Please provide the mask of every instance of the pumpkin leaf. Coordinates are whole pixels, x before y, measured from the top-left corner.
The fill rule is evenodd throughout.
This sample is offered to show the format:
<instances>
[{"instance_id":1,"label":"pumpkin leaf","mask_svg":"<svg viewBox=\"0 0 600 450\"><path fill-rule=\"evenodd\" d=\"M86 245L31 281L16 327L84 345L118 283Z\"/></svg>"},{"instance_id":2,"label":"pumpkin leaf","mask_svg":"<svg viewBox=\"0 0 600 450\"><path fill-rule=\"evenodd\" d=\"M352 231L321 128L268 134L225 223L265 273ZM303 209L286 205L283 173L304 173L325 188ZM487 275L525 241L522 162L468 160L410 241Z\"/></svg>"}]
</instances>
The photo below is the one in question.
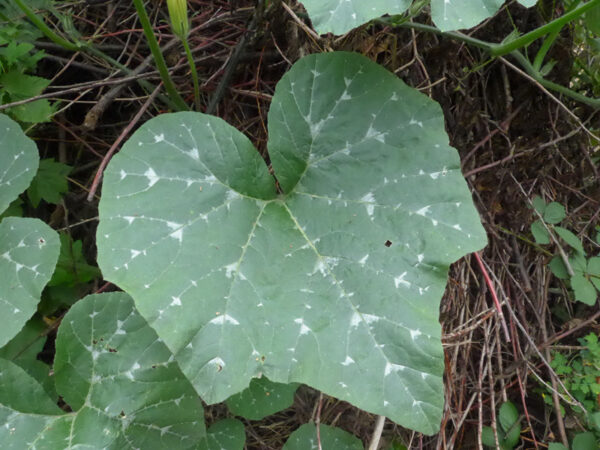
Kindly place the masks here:
<instances>
[{"instance_id":1,"label":"pumpkin leaf","mask_svg":"<svg viewBox=\"0 0 600 450\"><path fill-rule=\"evenodd\" d=\"M74 412L66 413L58 408L38 383L17 365L7 360L0 359L0 439L7 448L24 448L35 441L38 449L81 448L133 449L188 448L196 446L205 436L202 406L192 387L181 373L170 352L136 311L130 298L125 293L109 293L89 296L75 304L64 317L57 336L54 368L57 391Z\"/></svg>"},{"instance_id":2,"label":"pumpkin leaf","mask_svg":"<svg viewBox=\"0 0 600 450\"><path fill-rule=\"evenodd\" d=\"M97 239L99 265L105 277L132 295L139 310L173 352L182 369L205 401L215 404L246 388L252 379L264 376L277 383L300 382L429 435L438 429L443 407L443 355L438 314L449 265L465 254L485 246L486 237L460 169L458 153L448 145L441 107L362 55L342 52L309 56L299 61L279 82L269 112L269 155L283 194L279 194L263 160L246 137L220 119L198 113L166 114L153 119L138 129L106 168Z\"/></svg>"},{"instance_id":3,"label":"pumpkin leaf","mask_svg":"<svg viewBox=\"0 0 600 450\"><path fill-rule=\"evenodd\" d=\"M3 317L4 323L0 330L0 348L17 334L34 313L39 302L42 290L51 277L57 261L60 249L60 243L57 233L39 219L7 217L0 222L0 317Z\"/></svg>"},{"instance_id":4,"label":"pumpkin leaf","mask_svg":"<svg viewBox=\"0 0 600 450\"><path fill-rule=\"evenodd\" d=\"M265 377L253 379L250 383L249 387L240 393L234 395L227 399L226 403L232 413L250 420L260 420L267 416L274 414L291 406L294 400L294 395L299 385L295 383L284 384L272 382Z\"/></svg>"},{"instance_id":5,"label":"pumpkin leaf","mask_svg":"<svg viewBox=\"0 0 600 450\"><path fill-rule=\"evenodd\" d=\"M34 142L25 135L18 124L5 115L0 114L0 213L4 212L12 201L29 186L37 170L39 162L39 158L37 148Z\"/></svg>"},{"instance_id":6,"label":"pumpkin leaf","mask_svg":"<svg viewBox=\"0 0 600 450\"><path fill-rule=\"evenodd\" d=\"M321 442L321 447L324 449L349 450L363 450L364 446L360 440L351 434L339 428L326 425L320 423L319 431ZM319 450L316 425L313 423L303 425L291 434L282 450Z\"/></svg>"},{"instance_id":7,"label":"pumpkin leaf","mask_svg":"<svg viewBox=\"0 0 600 450\"><path fill-rule=\"evenodd\" d=\"M210 426L207 432L205 440L200 444L199 449L202 450L221 450L225 449L230 450L243 450L246 438L245 431L243 423L236 419L223 419Z\"/></svg>"}]
</instances>

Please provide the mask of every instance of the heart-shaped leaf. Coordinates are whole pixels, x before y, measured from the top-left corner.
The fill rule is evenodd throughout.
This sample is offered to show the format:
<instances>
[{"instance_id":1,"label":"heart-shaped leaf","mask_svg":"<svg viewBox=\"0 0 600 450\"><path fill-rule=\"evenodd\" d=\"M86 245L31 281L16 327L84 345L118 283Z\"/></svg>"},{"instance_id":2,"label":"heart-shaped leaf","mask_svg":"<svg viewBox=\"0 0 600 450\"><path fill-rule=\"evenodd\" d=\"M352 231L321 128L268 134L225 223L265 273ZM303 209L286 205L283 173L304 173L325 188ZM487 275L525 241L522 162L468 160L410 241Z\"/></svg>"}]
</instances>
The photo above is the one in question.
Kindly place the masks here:
<instances>
[{"instance_id":1,"label":"heart-shaped leaf","mask_svg":"<svg viewBox=\"0 0 600 450\"><path fill-rule=\"evenodd\" d=\"M60 249L59 237L55 231L38 219L6 217L0 223L0 315L3 319L3 325L0 329L0 347L4 345L18 333L35 311L44 287L51 277L57 261Z\"/></svg>"},{"instance_id":2,"label":"heart-shaped leaf","mask_svg":"<svg viewBox=\"0 0 600 450\"><path fill-rule=\"evenodd\" d=\"M66 413L58 408L34 379L12 362L0 358L0 440L6 448L29 448L46 449L102 448L113 449L132 449L187 448L197 445L205 436L202 406L192 387L182 374L169 351L134 308L131 298L122 292L89 296L74 305L63 319L57 337L54 369L57 391L75 412Z\"/></svg>"},{"instance_id":3,"label":"heart-shaped leaf","mask_svg":"<svg viewBox=\"0 0 600 450\"><path fill-rule=\"evenodd\" d=\"M463 255L484 246L486 238L462 175L457 152L448 145L441 107L365 57L349 53L311 55L297 62L278 84L269 113L269 154L283 194L278 195L266 166L247 138L218 118L195 113L166 114L149 121L134 134L106 169L98 233L98 260L105 277L131 293L141 313L174 353L181 367L206 402L216 403L244 389L252 378L264 375L274 382L301 382L427 434L438 430L443 405L441 328L438 319L439 301L444 291L448 266Z\"/></svg>"},{"instance_id":4,"label":"heart-shaped leaf","mask_svg":"<svg viewBox=\"0 0 600 450\"><path fill-rule=\"evenodd\" d=\"M339 428L326 425L320 424L319 429L321 448L318 444L316 424L311 423L303 425L291 434L282 450L318 450L319 448L341 450L363 450L364 446L360 440L351 434Z\"/></svg>"},{"instance_id":5,"label":"heart-shaped leaf","mask_svg":"<svg viewBox=\"0 0 600 450\"><path fill-rule=\"evenodd\" d=\"M37 170L39 162L38 152L35 143L25 135L18 124L5 115L0 114L0 213L4 212L12 201L29 186Z\"/></svg>"}]
</instances>

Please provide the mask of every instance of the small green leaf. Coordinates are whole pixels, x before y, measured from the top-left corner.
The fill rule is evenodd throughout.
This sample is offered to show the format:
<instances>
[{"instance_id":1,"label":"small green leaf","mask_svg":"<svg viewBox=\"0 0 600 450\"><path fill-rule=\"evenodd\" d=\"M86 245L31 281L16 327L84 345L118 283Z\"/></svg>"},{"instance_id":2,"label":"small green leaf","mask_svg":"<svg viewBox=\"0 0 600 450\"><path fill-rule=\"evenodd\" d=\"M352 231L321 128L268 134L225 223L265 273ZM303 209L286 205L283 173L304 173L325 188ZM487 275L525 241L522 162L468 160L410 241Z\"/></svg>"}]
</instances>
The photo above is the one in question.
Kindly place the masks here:
<instances>
[{"instance_id":1,"label":"small green leaf","mask_svg":"<svg viewBox=\"0 0 600 450\"><path fill-rule=\"evenodd\" d=\"M199 450L243 450L246 438L245 431L243 423L235 419L223 419L210 426L207 432L206 437L199 446Z\"/></svg>"},{"instance_id":2,"label":"small green leaf","mask_svg":"<svg viewBox=\"0 0 600 450\"><path fill-rule=\"evenodd\" d=\"M561 443L550 443L548 446L548 450L570 450L566 447Z\"/></svg>"},{"instance_id":3,"label":"small green leaf","mask_svg":"<svg viewBox=\"0 0 600 450\"><path fill-rule=\"evenodd\" d=\"M599 291L600 289L600 257L593 257L588 260L587 268L586 272L590 275L590 280Z\"/></svg>"},{"instance_id":4,"label":"small green leaf","mask_svg":"<svg viewBox=\"0 0 600 450\"><path fill-rule=\"evenodd\" d=\"M34 142L25 135L18 124L5 115L0 114L0 213L4 212L11 202L28 187L37 170L39 162L38 150Z\"/></svg>"},{"instance_id":5,"label":"small green leaf","mask_svg":"<svg viewBox=\"0 0 600 450\"><path fill-rule=\"evenodd\" d=\"M585 255L584 249L582 244L580 240L575 234L568 230L562 227L556 226L555 225L554 229L559 236L571 247L575 250L583 255Z\"/></svg>"},{"instance_id":6,"label":"small green leaf","mask_svg":"<svg viewBox=\"0 0 600 450\"><path fill-rule=\"evenodd\" d=\"M549 234L544 225L540 220L535 220L531 225L531 231L533 236L535 240L538 244L545 245L550 243L550 238Z\"/></svg>"},{"instance_id":7,"label":"small green leaf","mask_svg":"<svg viewBox=\"0 0 600 450\"><path fill-rule=\"evenodd\" d=\"M499 420L503 430L507 431L517 422L519 418L519 414L517 409L513 403L508 401L501 405L499 412Z\"/></svg>"},{"instance_id":8,"label":"small green leaf","mask_svg":"<svg viewBox=\"0 0 600 450\"><path fill-rule=\"evenodd\" d=\"M542 216L543 216L547 205L545 201L540 197L536 196L532 199L532 203L535 210Z\"/></svg>"},{"instance_id":9,"label":"small green leaf","mask_svg":"<svg viewBox=\"0 0 600 450\"><path fill-rule=\"evenodd\" d=\"M555 202L552 202L547 205L543 215L544 219L547 223L556 224L562 221L566 216L565 207L559 203Z\"/></svg>"},{"instance_id":10,"label":"small green leaf","mask_svg":"<svg viewBox=\"0 0 600 450\"><path fill-rule=\"evenodd\" d=\"M496 448L496 442L493 430L490 426L485 426L482 428L482 432L481 436L483 444L489 447ZM498 436L498 440L501 445L502 439L504 435L501 430L498 429L497 432Z\"/></svg>"},{"instance_id":11,"label":"small green leaf","mask_svg":"<svg viewBox=\"0 0 600 450\"><path fill-rule=\"evenodd\" d=\"M572 269L573 269L574 273L579 274L584 274L587 268L587 261L583 253L577 252L573 252L568 259Z\"/></svg>"},{"instance_id":12,"label":"small green leaf","mask_svg":"<svg viewBox=\"0 0 600 450\"><path fill-rule=\"evenodd\" d=\"M593 285L584 275L580 274L575 274L571 279L571 286L574 292L576 300L584 303L590 305L595 305L597 297L597 292Z\"/></svg>"},{"instance_id":13,"label":"small green leaf","mask_svg":"<svg viewBox=\"0 0 600 450\"><path fill-rule=\"evenodd\" d=\"M0 315L3 319L3 324L0 328L0 348L16 335L34 313L39 302L42 290L51 277L55 267L59 252L59 239L57 233L39 219L7 217L0 224Z\"/></svg>"},{"instance_id":14,"label":"small green leaf","mask_svg":"<svg viewBox=\"0 0 600 450\"><path fill-rule=\"evenodd\" d=\"M232 413L250 420L259 420L289 407L293 404L295 392L300 384L294 383L287 384L272 382L265 377L255 378L250 382L249 387L240 393L233 396L226 400L227 405Z\"/></svg>"},{"instance_id":15,"label":"small green leaf","mask_svg":"<svg viewBox=\"0 0 600 450\"><path fill-rule=\"evenodd\" d=\"M557 278L565 280L570 278L566 267L561 256L559 255L555 255L550 262L548 266L552 272Z\"/></svg>"},{"instance_id":16,"label":"small green leaf","mask_svg":"<svg viewBox=\"0 0 600 450\"><path fill-rule=\"evenodd\" d=\"M40 165L37 173L27 191L28 197L34 207L38 206L41 199L43 199L49 203L57 204L62 200L62 196L68 191L68 187L67 176L73 168L63 163L56 162L52 159L45 159L40 161Z\"/></svg>"},{"instance_id":17,"label":"small green leaf","mask_svg":"<svg viewBox=\"0 0 600 450\"><path fill-rule=\"evenodd\" d=\"M66 233L60 233L60 240L61 244L60 253L55 271L47 286L73 286L83 284L101 276L99 269L88 264L82 252L82 244L81 240L75 241Z\"/></svg>"},{"instance_id":18,"label":"small green leaf","mask_svg":"<svg viewBox=\"0 0 600 450\"><path fill-rule=\"evenodd\" d=\"M56 111L59 103L50 104L49 100L41 99L32 102L10 108L6 111L9 113L16 119L25 123L39 123L48 122Z\"/></svg>"},{"instance_id":19,"label":"small green leaf","mask_svg":"<svg viewBox=\"0 0 600 450\"><path fill-rule=\"evenodd\" d=\"M17 70L13 70L0 75L0 83L5 91L9 93L14 99L23 99L33 97L42 93L43 90L47 87L50 82L50 80L35 76L24 74Z\"/></svg>"},{"instance_id":20,"label":"small green leaf","mask_svg":"<svg viewBox=\"0 0 600 450\"><path fill-rule=\"evenodd\" d=\"M320 424L319 431L322 447L323 449L348 450L365 450L362 442L356 437L342 429L322 424ZM283 447L283 450L318 450L317 430L314 423L309 423L302 426L292 433Z\"/></svg>"},{"instance_id":21,"label":"small green leaf","mask_svg":"<svg viewBox=\"0 0 600 450\"><path fill-rule=\"evenodd\" d=\"M586 432L584 433L580 433L575 436L572 442L572 450L598 450L598 442L596 438L592 432Z\"/></svg>"}]
</instances>

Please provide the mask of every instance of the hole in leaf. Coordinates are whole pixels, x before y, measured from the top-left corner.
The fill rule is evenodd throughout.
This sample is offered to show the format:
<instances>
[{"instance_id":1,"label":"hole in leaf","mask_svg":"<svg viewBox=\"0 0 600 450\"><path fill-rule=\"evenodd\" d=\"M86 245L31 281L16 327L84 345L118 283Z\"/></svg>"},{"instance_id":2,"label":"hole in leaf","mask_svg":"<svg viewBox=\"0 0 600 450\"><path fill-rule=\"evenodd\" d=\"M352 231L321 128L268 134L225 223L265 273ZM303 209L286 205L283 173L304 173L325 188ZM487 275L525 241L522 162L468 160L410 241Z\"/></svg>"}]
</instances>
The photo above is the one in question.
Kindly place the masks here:
<instances>
[{"instance_id":1,"label":"hole in leaf","mask_svg":"<svg viewBox=\"0 0 600 450\"><path fill-rule=\"evenodd\" d=\"M386 240L385 244L383 244L387 247L389 247L393 244L392 243L390 240Z\"/></svg>"}]
</instances>

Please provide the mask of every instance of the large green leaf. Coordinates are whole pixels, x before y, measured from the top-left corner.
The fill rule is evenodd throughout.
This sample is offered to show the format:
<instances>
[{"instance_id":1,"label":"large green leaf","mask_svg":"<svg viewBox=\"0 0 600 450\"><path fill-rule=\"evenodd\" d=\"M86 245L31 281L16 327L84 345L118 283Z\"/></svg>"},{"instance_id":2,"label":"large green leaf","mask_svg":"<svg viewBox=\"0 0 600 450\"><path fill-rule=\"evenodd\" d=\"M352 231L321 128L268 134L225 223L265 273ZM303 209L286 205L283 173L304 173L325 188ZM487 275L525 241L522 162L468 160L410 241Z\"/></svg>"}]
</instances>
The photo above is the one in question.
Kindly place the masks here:
<instances>
[{"instance_id":1,"label":"large green leaf","mask_svg":"<svg viewBox=\"0 0 600 450\"><path fill-rule=\"evenodd\" d=\"M0 223L0 315L3 319L3 325L0 329L0 348L16 335L34 313L39 302L42 290L51 277L59 255L60 245L57 233L39 219L6 217Z\"/></svg>"},{"instance_id":2,"label":"large green leaf","mask_svg":"<svg viewBox=\"0 0 600 450\"><path fill-rule=\"evenodd\" d=\"M396 15L404 13L411 4L411 0L302 0L316 31L322 34L326 33L343 34L350 30L385 14ZM431 15L436 26L443 31L471 28L486 19L494 15L506 0L431 0ZM537 0L518 0L524 7L532 7Z\"/></svg>"},{"instance_id":3,"label":"large green leaf","mask_svg":"<svg viewBox=\"0 0 600 450\"><path fill-rule=\"evenodd\" d=\"M373 19L380 17L385 14L402 14L409 6L412 0L373 0L369 1L359 0L302 0L302 3L310 16L313 26L317 32L322 34L331 32L335 34L343 34Z\"/></svg>"},{"instance_id":4,"label":"large green leaf","mask_svg":"<svg viewBox=\"0 0 600 450\"><path fill-rule=\"evenodd\" d=\"M24 134L19 125L7 116L0 114L0 213L2 213L16 197L28 187L34 176L37 170L39 162L38 152L35 143Z\"/></svg>"},{"instance_id":5,"label":"large green leaf","mask_svg":"<svg viewBox=\"0 0 600 450\"><path fill-rule=\"evenodd\" d=\"M441 328L438 319L439 302L445 287L448 266L463 255L485 246L486 238L462 175L457 152L448 145L441 107L376 64L355 53L332 53L309 56L299 61L279 82L269 112L269 150L274 171L285 194L277 195L266 166L247 138L218 118L195 113L166 114L149 121L137 131L108 166L105 175L97 240L99 264L106 278L132 294L141 313L174 353L181 367L206 402L216 403L244 389L252 378L264 375L274 382L301 382L427 434L438 429L443 405Z\"/></svg>"},{"instance_id":6,"label":"large green leaf","mask_svg":"<svg viewBox=\"0 0 600 450\"><path fill-rule=\"evenodd\" d=\"M17 449L32 448L53 450L58 449L91 448L122 449L188 448L197 445L205 436L202 406L192 387L180 371L170 352L136 311L130 298L124 292L89 296L77 303L64 317L58 333L54 368L57 391L75 412L67 414L58 409L39 384L19 367L9 361L0 359L0 438L3 448Z\"/></svg>"},{"instance_id":7,"label":"large green leaf","mask_svg":"<svg viewBox=\"0 0 600 450\"><path fill-rule=\"evenodd\" d=\"M364 446L360 440L344 430L326 425L320 424L319 429L321 447L319 447L318 442L316 425L312 423L303 425L291 434L282 450L318 450L319 448L335 450L363 450Z\"/></svg>"}]
</instances>

